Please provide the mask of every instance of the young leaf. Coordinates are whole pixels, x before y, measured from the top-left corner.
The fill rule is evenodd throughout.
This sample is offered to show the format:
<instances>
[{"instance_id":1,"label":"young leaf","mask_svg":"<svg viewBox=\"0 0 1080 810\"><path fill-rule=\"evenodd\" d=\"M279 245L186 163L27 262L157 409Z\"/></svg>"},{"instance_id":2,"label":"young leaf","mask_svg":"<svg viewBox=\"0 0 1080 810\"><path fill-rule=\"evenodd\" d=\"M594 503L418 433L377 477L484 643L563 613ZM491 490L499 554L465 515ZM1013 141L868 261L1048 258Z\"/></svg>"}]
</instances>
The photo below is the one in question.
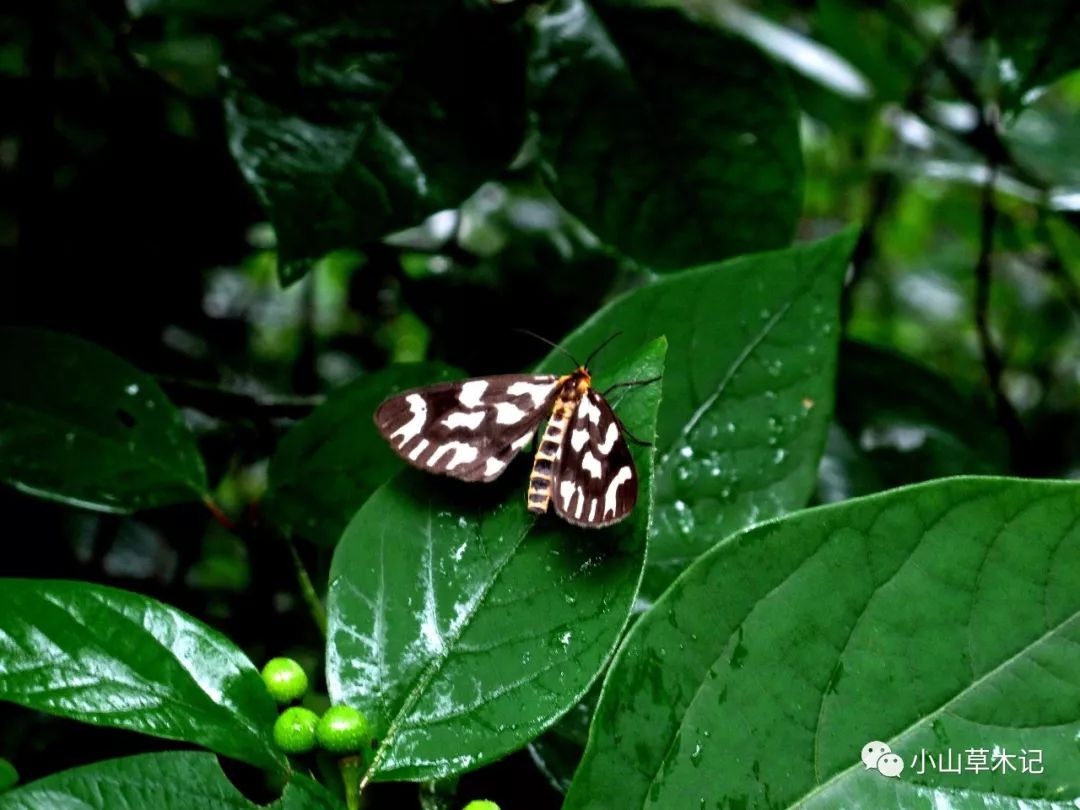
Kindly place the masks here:
<instances>
[{"instance_id":1,"label":"young leaf","mask_svg":"<svg viewBox=\"0 0 1080 810\"><path fill-rule=\"evenodd\" d=\"M215 756L209 753L180 751L145 754L108 760L60 772L0 795L0 810L68 810L194 810L227 808L235 810L340 810L342 804L317 783L299 773L293 773L280 799L269 804L255 804L244 797L223 773Z\"/></svg>"},{"instance_id":2,"label":"young leaf","mask_svg":"<svg viewBox=\"0 0 1080 810\"><path fill-rule=\"evenodd\" d=\"M582 0L556 0L536 22L530 62L530 94L539 129L541 157L552 167L555 197L603 240L641 262L663 271L790 243L801 204L803 175L798 133L798 110L786 78L761 52L745 41L698 25L676 10L632 7Z\"/></svg>"},{"instance_id":3,"label":"young leaf","mask_svg":"<svg viewBox=\"0 0 1080 810\"><path fill-rule=\"evenodd\" d=\"M814 488L818 465L832 413L836 356L839 292L856 233L849 231L821 241L685 271L615 299L563 343L580 356L617 331L624 333L598 359L598 368L617 360L624 349L664 333L671 346L658 429L654 518L644 592L654 598L693 559L718 538L805 504Z\"/></svg>"},{"instance_id":4,"label":"young leaf","mask_svg":"<svg viewBox=\"0 0 1080 810\"><path fill-rule=\"evenodd\" d=\"M270 733L277 711L256 669L240 650L220 634L179 611L151 599L129 592L80 582L0 579L0 700L89 723L132 730L155 736L195 743L215 752L266 768L279 768L283 762Z\"/></svg>"},{"instance_id":5,"label":"young leaf","mask_svg":"<svg viewBox=\"0 0 1080 810\"><path fill-rule=\"evenodd\" d=\"M379 743L365 779L412 780L440 778L476 767L524 745L577 702L604 665L627 622L641 576L651 499L652 448L633 448L640 486L637 508L626 520L607 530L577 529L551 515L535 521L525 507L527 463L514 464L494 485L463 484L408 470L377 491L356 514L337 547L331 571L327 680L332 701L359 707L371 720ZM612 403L629 430L645 438L653 436L660 395L659 384L627 389ZM661 375L666 343L657 339L597 385Z\"/></svg>"},{"instance_id":6,"label":"young leaf","mask_svg":"<svg viewBox=\"0 0 1080 810\"><path fill-rule=\"evenodd\" d=\"M352 515L374 490L405 466L377 433L371 415L385 398L404 389L462 376L450 367L435 362L391 367L363 377L331 393L323 404L286 434L269 464L269 487L263 502L266 517L286 533L298 535L330 547L337 541Z\"/></svg>"},{"instance_id":7,"label":"young leaf","mask_svg":"<svg viewBox=\"0 0 1080 810\"><path fill-rule=\"evenodd\" d=\"M2 328L0 338L0 479L30 494L102 511L123 512L198 498L207 490L205 471L195 443L180 414L152 378L106 350L69 335L29 329Z\"/></svg>"},{"instance_id":8,"label":"young leaf","mask_svg":"<svg viewBox=\"0 0 1080 810\"><path fill-rule=\"evenodd\" d=\"M924 484L798 513L724 540L693 564L632 629L605 681L586 752L565 804L568 809L611 807L674 807L692 795L695 805L785 808L890 807L1062 807L1080 797L1080 591L1080 484L992 478L956 478ZM948 774L916 767L919 754L964 756L967 749L1011 752L1014 771ZM862 747L873 740L887 743L906 765L898 778L888 778L860 762ZM1041 751L1042 774L1022 773L1020 755Z\"/></svg>"}]
</instances>

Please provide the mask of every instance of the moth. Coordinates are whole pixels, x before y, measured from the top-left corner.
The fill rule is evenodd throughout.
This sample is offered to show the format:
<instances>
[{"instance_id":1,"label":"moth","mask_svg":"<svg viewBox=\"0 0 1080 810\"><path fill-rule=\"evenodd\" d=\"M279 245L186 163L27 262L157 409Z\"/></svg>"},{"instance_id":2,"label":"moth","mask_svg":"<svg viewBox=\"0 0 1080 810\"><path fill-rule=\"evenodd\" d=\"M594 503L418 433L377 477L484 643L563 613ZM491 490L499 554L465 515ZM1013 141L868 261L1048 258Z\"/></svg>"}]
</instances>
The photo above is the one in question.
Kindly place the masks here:
<instances>
[{"instance_id":1,"label":"moth","mask_svg":"<svg viewBox=\"0 0 1080 810\"><path fill-rule=\"evenodd\" d=\"M528 511L543 515L553 503L556 514L575 525L600 529L618 522L631 512L637 500L638 478L626 439L646 445L627 431L604 396L617 388L653 383L657 378L620 383L601 393L593 389L588 365L613 335L567 375L506 374L449 382L408 390L386 399L373 414L378 431L400 457L416 468L466 481L492 481L500 476L513 458L532 441L545 417L548 422L535 452L527 493Z\"/></svg>"}]
</instances>

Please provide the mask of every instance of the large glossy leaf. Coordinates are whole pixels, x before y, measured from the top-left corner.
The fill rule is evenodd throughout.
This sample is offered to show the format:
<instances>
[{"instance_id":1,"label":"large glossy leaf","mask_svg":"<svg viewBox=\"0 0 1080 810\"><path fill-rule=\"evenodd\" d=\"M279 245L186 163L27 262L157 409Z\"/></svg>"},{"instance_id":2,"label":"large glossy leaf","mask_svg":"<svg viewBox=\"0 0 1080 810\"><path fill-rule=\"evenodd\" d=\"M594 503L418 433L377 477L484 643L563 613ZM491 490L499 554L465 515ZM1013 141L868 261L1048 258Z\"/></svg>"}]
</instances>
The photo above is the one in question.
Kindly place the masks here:
<instances>
[{"instance_id":1,"label":"large glossy leaf","mask_svg":"<svg viewBox=\"0 0 1080 810\"><path fill-rule=\"evenodd\" d=\"M626 349L657 335L666 334L670 347L657 439L655 513L644 593L654 598L686 564L718 538L805 504L812 492L832 410L836 355L839 290L855 236L849 231L826 240L685 271L616 299L564 342L572 352L582 357L617 330L624 334L599 357L598 368L617 360Z\"/></svg>"},{"instance_id":2,"label":"large glossy leaf","mask_svg":"<svg viewBox=\"0 0 1080 810\"><path fill-rule=\"evenodd\" d=\"M1074 806L1080 790L1080 537L1080 484L985 478L943 480L802 512L722 541L686 571L630 633L605 682L584 758L568 797L566 808L722 807L767 808L1005 808ZM921 754L967 758L968 749L1011 753L1014 772L945 774L921 764ZM862 747L873 740L887 743L906 765L898 778L888 778L860 762ZM1042 753L1042 774L1022 773L1021 752L1033 759Z\"/></svg>"},{"instance_id":3,"label":"large glossy leaf","mask_svg":"<svg viewBox=\"0 0 1080 810\"><path fill-rule=\"evenodd\" d=\"M187 810L340 810L342 804L315 782L299 773L293 774L280 799L268 804L256 804L245 798L227 778L213 755L201 752L163 752L108 760L54 774L0 796L0 810Z\"/></svg>"},{"instance_id":4,"label":"large glossy leaf","mask_svg":"<svg viewBox=\"0 0 1080 810\"><path fill-rule=\"evenodd\" d=\"M391 0L349 5L280 3L241 32L226 52L230 90L226 107L232 152L246 178L263 201L277 233L283 282L298 279L320 255L332 249L362 245L392 231L419 223L427 214L456 204L507 164L520 145L524 129L523 52L493 9L437 0L406 4Z\"/></svg>"},{"instance_id":5,"label":"large glossy leaf","mask_svg":"<svg viewBox=\"0 0 1080 810\"><path fill-rule=\"evenodd\" d=\"M375 493L353 519L337 547L331 572L327 677L331 699L361 708L371 719L380 743L366 777L381 780L438 778L473 768L524 745L576 703L602 668L627 622L641 576L650 511L652 449L637 447L634 452L641 488L638 506L628 519L609 530L576 529L550 514L535 522L524 507L528 459L520 459L493 485L462 484L408 470ZM615 407L630 431L646 437L653 433L661 388L652 385L629 389ZM615 377L645 378L662 373L665 344L658 339L597 385L603 387Z\"/></svg>"},{"instance_id":6,"label":"large glossy leaf","mask_svg":"<svg viewBox=\"0 0 1080 810\"><path fill-rule=\"evenodd\" d=\"M263 767L279 767L284 760L272 741L271 728L276 716L275 706L254 666L239 649L217 632L177 610L137 594L82 582L0 579L0 700L93 724L123 728L155 736L194 743L231 757Z\"/></svg>"},{"instance_id":7,"label":"large glossy leaf","mask_svg":"<svg viewBox=\"0 0 1080 810\"><path fill-rule=\"evenodd\" d=\"M197 447L180 414L153 379L106 350L69 335L29 329L0 328L0 479L32 494L88 508L121 512L199 498L206 490L205 472Z\"/></svg>"},{"instance_id":8,"label":"large glossy leaf","mask_svg":"<svg viewBox=\"0 0 1080 810\"><path fill-rule=\"evenodd\" d=\"M404 466L375 430L372 415L383 399L401 390L452 378L457 372L443 364L425 363L391 367L363 377L334 392L309 416L293 427L282 440L269 465L269 486L264 501L265 515L282 530L328 546L336 542L353 514L373 491Z\"/></svg>"},{"instance_id":9,"label":"large glossy leaf","mask_svg":"<svg viewBox=\"0 0 1080 810\"><path fill-rule=\"evenodd\" d=\"M797 126L798 112L785 76L753 45L729 35L696 25L676 10L623 7L579 0L557 0L537 19L530 63L530 91L539 126L541 156L551 166L555 196L596 234L622 252L657 269L668 270L789 243L802 201L802 168Z\"/></svg>"},{"instance_id":10,"label":"large glossy leaf","mask_svg":"<svg viewBox=\"0 0 1080 810\"><path fill-rule=\"evenodd\" d=\"M1002 52L1002 78L1005 84L1006 101L1011 105L1022 104L1027 91L1052 82L1067 72L1080 66L1080 7L1072 0L1036 0L1030 3L1019 4L1005 0L982 0L982 5Z\"/></svg>"}]
</instances>

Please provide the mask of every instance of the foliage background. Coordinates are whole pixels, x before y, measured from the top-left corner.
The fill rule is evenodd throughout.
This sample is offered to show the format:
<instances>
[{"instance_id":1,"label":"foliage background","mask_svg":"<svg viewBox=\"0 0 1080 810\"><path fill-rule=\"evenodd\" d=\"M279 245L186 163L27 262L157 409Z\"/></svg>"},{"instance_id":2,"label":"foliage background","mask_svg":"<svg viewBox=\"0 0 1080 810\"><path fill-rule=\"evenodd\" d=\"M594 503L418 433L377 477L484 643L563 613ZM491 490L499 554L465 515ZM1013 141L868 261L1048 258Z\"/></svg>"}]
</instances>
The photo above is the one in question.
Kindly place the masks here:
<instances>
[{"instance_id":1,"label":"foliage background","mask_svg":"<svg viewBox=\"0 0 1080 810\"><path fill-rule=\"evenodd\" d=\"M558 19L582 3L542 9L524 4L365 4L361 11L319 2L294 11L256 0L132 0L122 3L18 0L4 15L0 73L13 114L0 123L0 249L9 272L0 308L3 323L65 331L108 349L155 376L196 434L215 501L233 517L261 498L281 435L333 390L394 363L434 362L429 374L504 372L529 366L545 354L534 342L507 336L518 326L560 339L611 298L673 270L834 234L852 222L862 225L843 294L835 415L817 474L814 502L830 502L963 472L1072 479L1080 475L1080 86L1077 12L1069 3L1039 2L1021 14L1006 2L684 2L696 21L618 4L595 6L619 60ZM288 652L318 670L322 643L298 591L289 549L270 535L229 531L196 504L162 505L131 516L80 511L3 488L5 576L71 578L129 588L205 619L257 661ZM16 763L25 781L102 758L173 746L146 737L50 717L0 703L0 754ZM543 796L549 806L585 738L573 715L544 744L464 777L463 794ZM347 511L297 547L320 590ZM530 47L502 32L530 24L540 33ZM92 379L71 397L93 395Z\"/></svg>"}]
</instances>

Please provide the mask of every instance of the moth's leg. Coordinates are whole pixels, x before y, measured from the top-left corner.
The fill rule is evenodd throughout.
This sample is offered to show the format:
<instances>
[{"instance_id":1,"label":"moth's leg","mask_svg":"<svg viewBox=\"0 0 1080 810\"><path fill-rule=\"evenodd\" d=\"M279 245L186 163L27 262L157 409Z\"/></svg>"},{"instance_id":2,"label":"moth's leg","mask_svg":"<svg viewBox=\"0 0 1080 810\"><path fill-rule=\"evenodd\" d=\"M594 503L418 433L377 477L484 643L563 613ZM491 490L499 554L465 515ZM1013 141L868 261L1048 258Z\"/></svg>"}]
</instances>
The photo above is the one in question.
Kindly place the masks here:
<instances>
[{"instance_id":1,"label":"moth's leg","mask_svg":"<svg viewBox=\"0 0 1080 810\"><path fill-rule=\"evenodd\" d=\"M652 378L618 383L605 390L601 395L606 399L608 394L612 391L621 388L631 387L650 384L658 381L662 379L659 375ZM612 408L613 414L622 432L631 442L640 446L645 446L649 447L654 446L653 443L642 440L637 437L630 431L626 427L622 421Z\"/></svg>"},{"instance_id":2,"label":"moth's leg","mask_svg":"<svg viewBox=\"0 0 1080 810\"><path fill-rule=\"evenodd\" d=\"M628 440L637 445L641 446L650 447L654 446L654 442L647 442L638 438L630 431L626 427L618 417L616 416L620 429Z\"/></svg>"},{"instance_id":3,"label":"moth's leg","mask_svg":"<svg viewBox=\"0 0 1080 810\"><path fill-rule=\"evenodd\" d=\"M618 383L607 388L601 395L606 399L611 391L625 387L631 387L649 384L662 380L662 376L656 376L656 377L640 380Z\"/></svg>"}]
</instances>

